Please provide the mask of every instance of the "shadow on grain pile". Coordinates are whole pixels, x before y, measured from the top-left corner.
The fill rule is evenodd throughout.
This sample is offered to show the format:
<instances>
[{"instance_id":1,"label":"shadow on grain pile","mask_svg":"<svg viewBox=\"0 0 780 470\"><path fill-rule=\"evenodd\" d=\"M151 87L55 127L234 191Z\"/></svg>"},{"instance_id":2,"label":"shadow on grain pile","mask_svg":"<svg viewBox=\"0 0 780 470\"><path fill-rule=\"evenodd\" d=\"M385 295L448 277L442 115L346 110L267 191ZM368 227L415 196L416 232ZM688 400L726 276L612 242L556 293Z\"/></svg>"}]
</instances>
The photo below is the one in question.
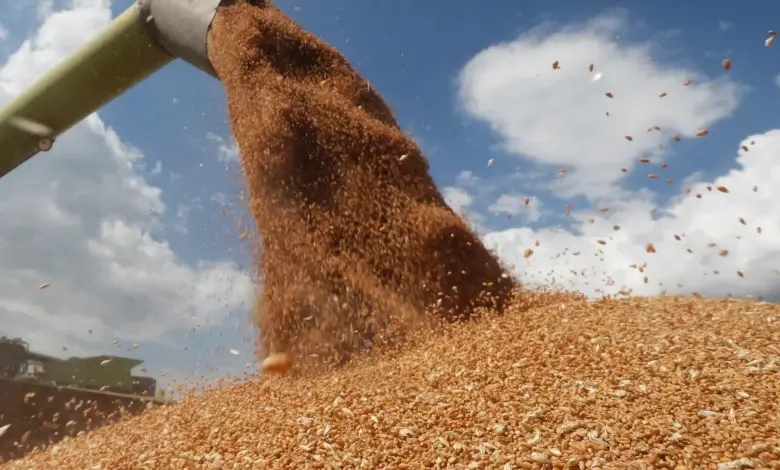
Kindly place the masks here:
<instances>
[{"instance_id":1,"label":"shadow on grain pile","mask_svg":"<svg viewBox=\"0 0 780 470\"><path fill-rule=\"evenodd\" d=\"M227 92L230 122L240 153L250 198L249 207L261 236L259 261L263 290L260 307L252 320L259 331L259 348L269 353L288 352L297 357L321 357L343 363L356 350L416 328L418 323L430 322L421 312L435 309L446 320L466 319L479 309L503 312L517 285L464 221L447 206L429 173L428 164L415 142L402 132L390 109L366 80L359 76L337 50L314 37L273 6L238 1L220 6L209 36L209 56Z\"/></svg>"}]
</instances>

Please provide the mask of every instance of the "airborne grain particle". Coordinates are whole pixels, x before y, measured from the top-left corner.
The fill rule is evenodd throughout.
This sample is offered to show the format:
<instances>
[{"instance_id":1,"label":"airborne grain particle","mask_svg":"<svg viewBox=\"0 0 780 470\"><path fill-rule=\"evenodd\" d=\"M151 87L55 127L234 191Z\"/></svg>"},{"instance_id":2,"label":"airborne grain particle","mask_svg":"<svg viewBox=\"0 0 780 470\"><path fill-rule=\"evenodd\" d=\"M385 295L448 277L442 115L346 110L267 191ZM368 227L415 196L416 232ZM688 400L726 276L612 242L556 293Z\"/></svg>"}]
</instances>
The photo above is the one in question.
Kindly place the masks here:
<instances>
[{"instance_id":1,"label":"airborne grain particle","mask_svg":"<svg viewBox=\"0 0 780 470\"><path fill-rule=\"evenodd\" d=\"M730 70L732 65L731 60L727 58L728 59L724 59L721 64L724 70Z\"/></svg>"},{"instance_id":2,"label":"airborne grain particle","mask_svg":"<svg viewBox=\"0 0 780 470\"><path fill-rule=\"evenodd\" d=\"M716 188L719 192L724 193L729 193L729 189L724 186L717 186Z\"/></svg>"},{"instance_id":3,"label":"airborne grain particle","mask_svg":"<svg viewBox=\"0 0 780 470\"><path fill-rule=\"evenodd\" d=\"M646 246L646 252L649 253L656 253L656 250L653 244L652 243L648 243Z\"/></svg>"},{"instance_id":4,"label":"airborne grain particle","mask_svg":"<svg viewBox=\"0 0 780 470\"><path fill-rule=\"evenodd\" d=\"M695 135L698 137L702 137L708 135L709 131L707 130L702 129L702 130L697 131Z\"/></svg>"},{"instance_id":5,"label":"airborne grain particle","mask_svg":"<svg viewBox=\"0 0 780 470\"><path fill-rule=\"evenodd\" d=\"M263 360L262 367L263 372L274 374L282 374L288 371L292 366L293 360L288 354L282 353L276 353Z\"/></svg>"}]
</instances>

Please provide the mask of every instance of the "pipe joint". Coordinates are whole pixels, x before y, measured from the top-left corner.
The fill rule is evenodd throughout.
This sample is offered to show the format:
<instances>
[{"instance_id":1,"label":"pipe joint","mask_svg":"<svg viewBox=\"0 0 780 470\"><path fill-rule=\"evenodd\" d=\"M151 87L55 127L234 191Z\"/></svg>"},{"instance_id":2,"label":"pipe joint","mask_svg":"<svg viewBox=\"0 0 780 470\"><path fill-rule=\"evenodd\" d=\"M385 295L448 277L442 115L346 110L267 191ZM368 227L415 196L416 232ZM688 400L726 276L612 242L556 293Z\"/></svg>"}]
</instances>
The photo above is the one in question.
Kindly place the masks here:
<instances>
[{"instance_id":1,"label":"pipe joint","mask_svg":"<svg viewBox=\"0 0 780 470\"><path fill-rule=\"evenodd\" d=\"M174 57L180 58L201 70L217 78L216 73L210 63L207 52L207 40L210 27L221 0L136 0L141 13L141 18L152 39L164 50Z\"/></svg>"}]
</instances>

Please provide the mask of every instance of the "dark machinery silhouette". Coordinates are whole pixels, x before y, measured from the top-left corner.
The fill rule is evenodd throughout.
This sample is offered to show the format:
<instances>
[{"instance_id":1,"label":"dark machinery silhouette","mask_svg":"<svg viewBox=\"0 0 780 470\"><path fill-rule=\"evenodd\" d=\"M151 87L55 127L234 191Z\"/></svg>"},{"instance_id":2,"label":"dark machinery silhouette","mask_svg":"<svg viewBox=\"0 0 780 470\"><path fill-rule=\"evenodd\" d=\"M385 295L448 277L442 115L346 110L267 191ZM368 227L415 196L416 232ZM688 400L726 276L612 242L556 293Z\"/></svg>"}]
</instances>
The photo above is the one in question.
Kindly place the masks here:
<instances>
[{"instance_id":1,"label":"dark machinery silhouette","mask_svg":"<svg viewBox=\"0 0 780 470\"><path fill-rule=\"evenodd\" d=\"M10 338L3 336L0 339L0 378L5 379L33 381L53 385L107 392L156 397L156 379L149 377L131 375L131 370L144 361L123 357L106 355L80 358L76 357L61 359L29 351L29 344L21 338Z\"/></svg>"}]
</instances>

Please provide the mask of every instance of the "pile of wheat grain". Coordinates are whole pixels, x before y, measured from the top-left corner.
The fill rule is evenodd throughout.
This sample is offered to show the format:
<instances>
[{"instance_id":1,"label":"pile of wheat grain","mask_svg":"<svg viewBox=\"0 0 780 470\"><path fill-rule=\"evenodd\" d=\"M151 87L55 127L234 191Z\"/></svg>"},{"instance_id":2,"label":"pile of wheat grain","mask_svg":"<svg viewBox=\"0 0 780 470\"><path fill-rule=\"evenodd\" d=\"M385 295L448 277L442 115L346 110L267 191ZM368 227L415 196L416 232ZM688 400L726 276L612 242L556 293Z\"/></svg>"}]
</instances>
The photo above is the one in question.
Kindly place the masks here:
<instances>
[{"instance_id":1,"label":"pile of wheat grain","mask_svg":"<svg viewBox=\"0 0 780 470\"><path fill-rule=\"evenodd\" d=\"M451 327L405 351L364 358L343 369L306 377L275 377L236 385L62 442L51 449L10 464L9 468L103 469L268 468L471 468L658 468L699 469L780 468L780 306L728 300L665 298L591 302L561 295L528 310Z\"/></svg>"}]
</instances>

